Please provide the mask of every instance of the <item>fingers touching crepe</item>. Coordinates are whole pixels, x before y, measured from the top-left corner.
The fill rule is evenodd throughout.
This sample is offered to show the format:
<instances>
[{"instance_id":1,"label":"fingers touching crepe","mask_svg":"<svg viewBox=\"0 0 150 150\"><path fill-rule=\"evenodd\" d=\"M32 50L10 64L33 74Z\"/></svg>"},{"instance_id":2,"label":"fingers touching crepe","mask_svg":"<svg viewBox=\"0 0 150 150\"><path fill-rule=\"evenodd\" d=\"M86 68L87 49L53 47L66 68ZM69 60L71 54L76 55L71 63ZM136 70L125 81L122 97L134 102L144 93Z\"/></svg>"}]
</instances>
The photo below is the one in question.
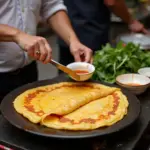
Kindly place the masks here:
<instances>
[{"instance_id":1,"label":"fingers touching crepe","mask_svg":"<svg viewBox=\"0 0 150 150\"><path fill-rule=\"evenodd\" d=\"M21 114L29 120L34 123L40 123L45 126L58 129L79 130L91 130L99 127L111 125L122 119L127 112L128 102L126 98L118 88L114 88L95 83L62 82L62 83L55 84L36 88L26 91L17 97L14 102L14 107L17 112Z\"/></svg>"}]
</instances>

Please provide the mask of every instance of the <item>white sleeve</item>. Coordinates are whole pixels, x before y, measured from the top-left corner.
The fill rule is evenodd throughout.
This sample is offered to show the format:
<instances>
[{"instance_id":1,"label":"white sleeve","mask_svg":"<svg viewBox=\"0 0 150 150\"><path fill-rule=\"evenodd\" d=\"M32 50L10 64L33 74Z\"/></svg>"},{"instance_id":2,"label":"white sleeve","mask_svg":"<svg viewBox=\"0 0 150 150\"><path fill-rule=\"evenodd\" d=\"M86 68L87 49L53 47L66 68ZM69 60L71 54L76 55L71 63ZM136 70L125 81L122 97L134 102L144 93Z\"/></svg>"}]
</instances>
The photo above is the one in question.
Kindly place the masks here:
<instances>
[{"instance_id":1,"label":"white sleeve","mask_svg":"<svg viewBox=\"0 0 150 150\"><path fill-rule=\"evenodd\" d=\"M58 11L62 10L67 11L66 7L63 2L63 0L42 0L41 15L44 20L47 21L47 19L57 12Z\"/></svg>"}]
</instances>

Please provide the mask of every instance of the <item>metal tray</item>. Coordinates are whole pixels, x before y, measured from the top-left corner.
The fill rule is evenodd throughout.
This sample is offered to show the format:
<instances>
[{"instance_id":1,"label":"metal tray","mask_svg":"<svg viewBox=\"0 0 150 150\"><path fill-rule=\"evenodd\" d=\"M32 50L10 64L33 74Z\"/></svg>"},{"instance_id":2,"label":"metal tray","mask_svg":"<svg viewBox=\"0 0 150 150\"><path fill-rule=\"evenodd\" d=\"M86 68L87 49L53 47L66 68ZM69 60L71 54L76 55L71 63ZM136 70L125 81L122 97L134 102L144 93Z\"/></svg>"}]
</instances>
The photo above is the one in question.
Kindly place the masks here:
<instances>
[{"instance_id":1,"label":"metal tray","mask_svg":"<svg viewBox=\"0 0 150 150\"><path fill-rule=\"evenodd\" d=\"M146 35L139 33L128 33L120 35L117 39L117 42L122 41L126 44L130 42L131 42L138 45L139 44L141 49L146 50L150 50L150 35Z\"/></svg>"}]
</instances>

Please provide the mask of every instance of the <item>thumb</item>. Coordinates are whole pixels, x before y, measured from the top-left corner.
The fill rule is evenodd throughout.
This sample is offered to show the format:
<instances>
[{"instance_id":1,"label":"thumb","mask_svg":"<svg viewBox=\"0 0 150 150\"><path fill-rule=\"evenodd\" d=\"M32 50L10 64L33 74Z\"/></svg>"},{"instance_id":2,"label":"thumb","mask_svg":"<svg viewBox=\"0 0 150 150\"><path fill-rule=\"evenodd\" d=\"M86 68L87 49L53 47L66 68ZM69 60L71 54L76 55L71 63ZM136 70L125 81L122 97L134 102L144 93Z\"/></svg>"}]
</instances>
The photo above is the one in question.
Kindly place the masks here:
<instances>
[{"instance_id":1,"label":"thumb","mask_svg":"<svg viewBox=\"0 0 150 150\"><path fill-rule=\"evenodd\" d=\"M92 60L92 50L87 48L86 47L85 54L85 62L91 62Z\"/></svg>"},{"instance_id":2,"label":"thumb","mask_svg":"<svg viewBox=\"0 0 150 150\"><path fill-rule=\"evenodd\" d=\"M91 64L93 64L93 56L90 61Z\"/></svg>"}]
</instances>

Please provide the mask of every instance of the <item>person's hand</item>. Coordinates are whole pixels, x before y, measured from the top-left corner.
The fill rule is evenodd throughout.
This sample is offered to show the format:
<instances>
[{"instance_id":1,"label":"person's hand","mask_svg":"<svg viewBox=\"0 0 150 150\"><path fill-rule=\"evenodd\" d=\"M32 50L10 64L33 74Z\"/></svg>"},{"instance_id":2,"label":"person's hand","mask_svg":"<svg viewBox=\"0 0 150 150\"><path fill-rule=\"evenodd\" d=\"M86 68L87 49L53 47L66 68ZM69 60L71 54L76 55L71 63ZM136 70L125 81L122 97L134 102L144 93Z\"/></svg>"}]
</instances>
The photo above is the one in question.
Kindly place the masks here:
<instances>
[{"instance_id":1,"label":"person's hand","mask_svg":"<svg viewBox=\"0 0 150 150\"><path fill-rule=\"evenodd\" d=\"M148 34L149 33L148 30L146 30L143 24L136 20L132 21L129 25L129 29L133 32L141 32L145 34Z\"/></svg>"},{"instance_id":2,"label":"person's hand","mask_svg":"<svg viewBox=\"0 0 150 150\"><path fill-rule=\"evenodd\" d=\"M70 46L70 50L72 54L73 55L76 62L87 62L92 63L92 50L87 47L79 42L80 41L74 41L72 42L71 42Z\"/></svg>"},{"instance_id":3,"label":"person's hand","mask_svg":"<svg viewBox=\"0 0 150 150\"><path fill-rule=\"evenodd\" d=\"M45 38L37 36L33 36L25 33L23 32L18 32L15 37L15 40L18 45L27 52L29 56L33 57L35 59L40 61L44 63L46 63L50 62L52 54L52 50L47 41Z\"/></svg>"}]
</instances>

